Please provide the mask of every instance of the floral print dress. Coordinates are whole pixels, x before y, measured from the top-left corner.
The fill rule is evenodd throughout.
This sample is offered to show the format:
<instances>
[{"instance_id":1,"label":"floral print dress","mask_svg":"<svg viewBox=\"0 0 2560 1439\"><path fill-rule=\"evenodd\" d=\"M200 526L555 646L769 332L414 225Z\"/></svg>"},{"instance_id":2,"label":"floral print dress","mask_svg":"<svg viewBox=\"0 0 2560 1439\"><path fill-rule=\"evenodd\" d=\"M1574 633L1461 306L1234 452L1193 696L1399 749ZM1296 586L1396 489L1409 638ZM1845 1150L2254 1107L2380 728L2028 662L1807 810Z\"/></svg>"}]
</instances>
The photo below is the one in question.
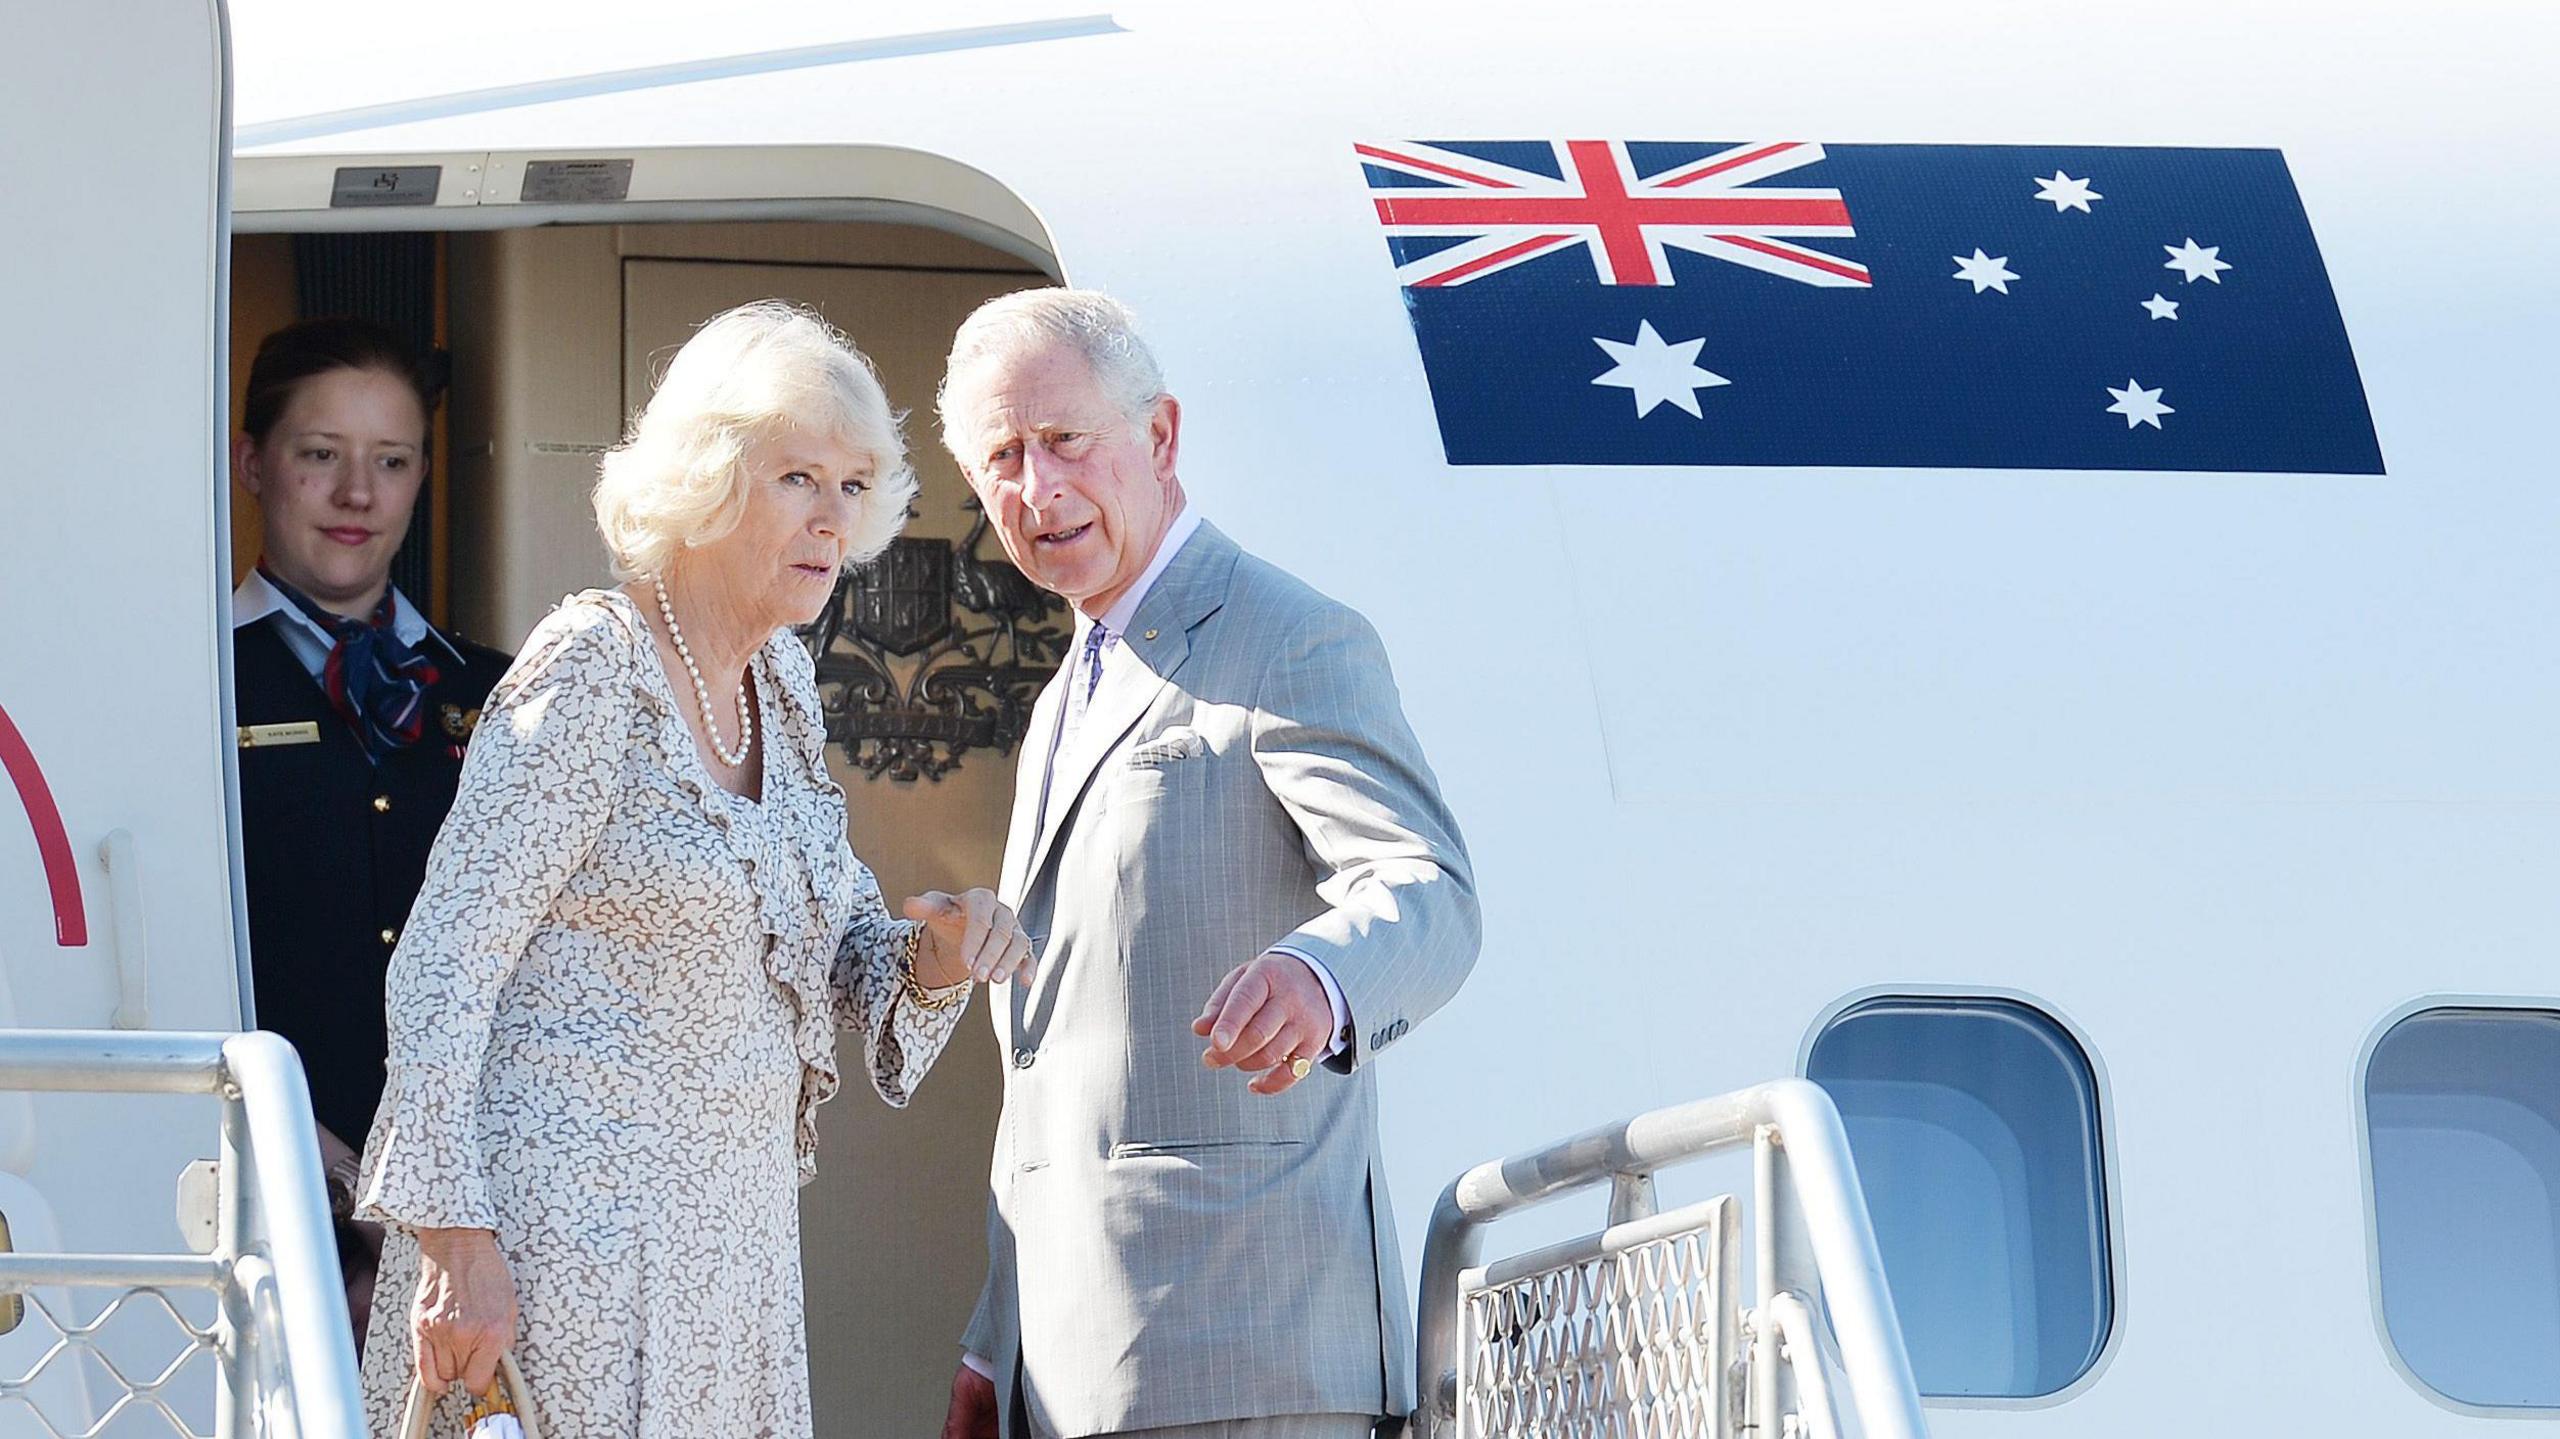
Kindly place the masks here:
<instances>
[{"instance_id":1,"label":"floral print dress","mask_svg":"<svg viewBox=\"0 0 2560 1439\"><path fill-rule=\"evenodd\" d=\"M394 1435L413 1364L410 1319L420 1271L415 1227L491 1228L519 1293L519 1360L546 1434L556 1439L670 1439L714 1434L799 1439L811 1433L795 1190L814 1173L814 1108L837 1090L837 1029L860 1033L874 1089L902 1106L947 1041L964 1006L930 1012L903 998L898 962L912 924L894 918L845 838L844 795L826 771L813 665L789 632L767 642L750 665L763 732L761 801L728 793L705 770L637 605L618 590L573 595L539 625L485 707L420 896L390 965L388 1085L365 1151L359 1215L389 1224L362 1372L372 1430ZM431 1433L458 1437L460 1404L448 1401Z\"/></svg>"}]
</instances>

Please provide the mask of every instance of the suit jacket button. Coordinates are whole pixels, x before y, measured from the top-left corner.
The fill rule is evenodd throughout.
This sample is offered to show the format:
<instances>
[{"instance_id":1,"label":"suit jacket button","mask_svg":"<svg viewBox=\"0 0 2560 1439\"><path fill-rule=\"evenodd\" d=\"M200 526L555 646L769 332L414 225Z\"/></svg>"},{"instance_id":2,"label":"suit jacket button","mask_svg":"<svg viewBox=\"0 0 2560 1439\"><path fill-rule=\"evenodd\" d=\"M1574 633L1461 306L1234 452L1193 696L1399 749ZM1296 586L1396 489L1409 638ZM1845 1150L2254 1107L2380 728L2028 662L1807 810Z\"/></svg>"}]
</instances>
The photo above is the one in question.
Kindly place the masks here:
<instances>
[{"instance_id":1,"label":"suit jacket button","mask_svg":"<svg viewBox=\"0 0 2560 1439\"><path fill-rule=\"evenodd\" d=\"M1028 1047L1017 1047L1013 1053L1013 1064L1018 1069L1026 1070L1032 1067L1036 1059L1035 1051Z\"/></svg>"},{"instance_id":2,"label":"suit jacket button","mask_svg":"<svg viewBox=\"0 0 2560 1439\"><path fill-rule=\"evenodd\" d=\"M377 813L387 813L391 808L391 798L386 795L376 795L371 802L373 810Z\"/></svg>"}]
</instances>

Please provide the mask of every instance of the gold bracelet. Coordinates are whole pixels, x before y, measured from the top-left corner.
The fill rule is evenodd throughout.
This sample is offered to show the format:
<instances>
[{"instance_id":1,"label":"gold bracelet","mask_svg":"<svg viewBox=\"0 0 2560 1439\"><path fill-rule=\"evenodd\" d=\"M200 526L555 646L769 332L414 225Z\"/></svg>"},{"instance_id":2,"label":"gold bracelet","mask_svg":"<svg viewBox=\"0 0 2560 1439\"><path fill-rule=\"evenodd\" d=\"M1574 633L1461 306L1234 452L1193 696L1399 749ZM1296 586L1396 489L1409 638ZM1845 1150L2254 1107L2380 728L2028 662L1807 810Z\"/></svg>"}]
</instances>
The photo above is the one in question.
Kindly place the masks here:
<instances>
[{"instance_id":1,"label":"gold bracelet","mask_svg":"<svg viewBox=\"0 0 2560 1439\"><path fill-rule=\"evenodd\" d=\"M908 933L900 963L900 972L903 988L908 998L921 1008L932 1011L943 1010L963 1001L970 987L973 978L965 976L958 982L937 990L924 985L916 973L915 962L925 925L918 923Z\"/></svg>"}]
</instances>

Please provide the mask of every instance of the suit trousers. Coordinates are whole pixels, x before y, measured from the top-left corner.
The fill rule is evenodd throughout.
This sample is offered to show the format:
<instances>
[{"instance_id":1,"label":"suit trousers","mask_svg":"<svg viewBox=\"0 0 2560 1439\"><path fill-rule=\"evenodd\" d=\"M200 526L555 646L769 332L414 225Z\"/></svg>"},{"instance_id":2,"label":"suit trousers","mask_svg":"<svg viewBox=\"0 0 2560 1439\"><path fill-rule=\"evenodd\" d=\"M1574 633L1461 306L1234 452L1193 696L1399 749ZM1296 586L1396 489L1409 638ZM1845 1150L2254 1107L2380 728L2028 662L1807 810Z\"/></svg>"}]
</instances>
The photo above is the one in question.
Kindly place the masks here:
<instances>
[{"instance_id":1,"label":"suit trousers","mask_svg":"<svg viewBox=\"0 0 2560 1439\"><path fill-rule=\"evenodd\" d=\"M1089 1437L1093 1439L1374 1439L1389 1439L1404 1432L1402 1421L1381 1430L1379 1418L1355 1414L1315 1413L1257 1417L1123 1431ZM1056 1433L1029 1415L1025 1399L1025 1389L1017 1369L1009 1424L1003 1432L1032 1439L1061 1439Z\"/></svg>"},{"instance_id":2,"label":"suit trousers","mask_svg":"<svg viewBox=\"0 0 2560 1439\"><path fill-rule=\"evenodd\" d=\"M1240 1419L1130 1431L1097 1439L1371 1439L1375 1420L1367 1416L1343 1414L1300 1414ZM1056 1439L1035 1426L1036 1439Z\"/></svg>"}]
</instances>

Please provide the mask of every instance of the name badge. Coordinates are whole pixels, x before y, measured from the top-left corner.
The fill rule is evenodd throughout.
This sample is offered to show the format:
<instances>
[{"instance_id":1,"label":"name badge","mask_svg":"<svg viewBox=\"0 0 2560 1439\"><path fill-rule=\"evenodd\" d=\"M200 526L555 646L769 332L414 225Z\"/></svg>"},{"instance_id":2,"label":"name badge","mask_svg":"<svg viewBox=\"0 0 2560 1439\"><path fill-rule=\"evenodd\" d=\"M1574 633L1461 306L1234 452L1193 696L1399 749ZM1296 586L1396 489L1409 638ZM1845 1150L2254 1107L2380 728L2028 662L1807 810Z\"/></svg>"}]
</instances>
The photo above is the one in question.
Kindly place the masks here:
<instances>
[{"instance_id":1,"label":"name badge","mask_svg":"<svg viewBox=\"0 0 2560 1439\"><path fill-rule=\"evenodd\" d=\"M321 738L318 723L306 722L249 725L237 727L237 745L243 749L318 743Z\"/></svg>"}]
</instances>

